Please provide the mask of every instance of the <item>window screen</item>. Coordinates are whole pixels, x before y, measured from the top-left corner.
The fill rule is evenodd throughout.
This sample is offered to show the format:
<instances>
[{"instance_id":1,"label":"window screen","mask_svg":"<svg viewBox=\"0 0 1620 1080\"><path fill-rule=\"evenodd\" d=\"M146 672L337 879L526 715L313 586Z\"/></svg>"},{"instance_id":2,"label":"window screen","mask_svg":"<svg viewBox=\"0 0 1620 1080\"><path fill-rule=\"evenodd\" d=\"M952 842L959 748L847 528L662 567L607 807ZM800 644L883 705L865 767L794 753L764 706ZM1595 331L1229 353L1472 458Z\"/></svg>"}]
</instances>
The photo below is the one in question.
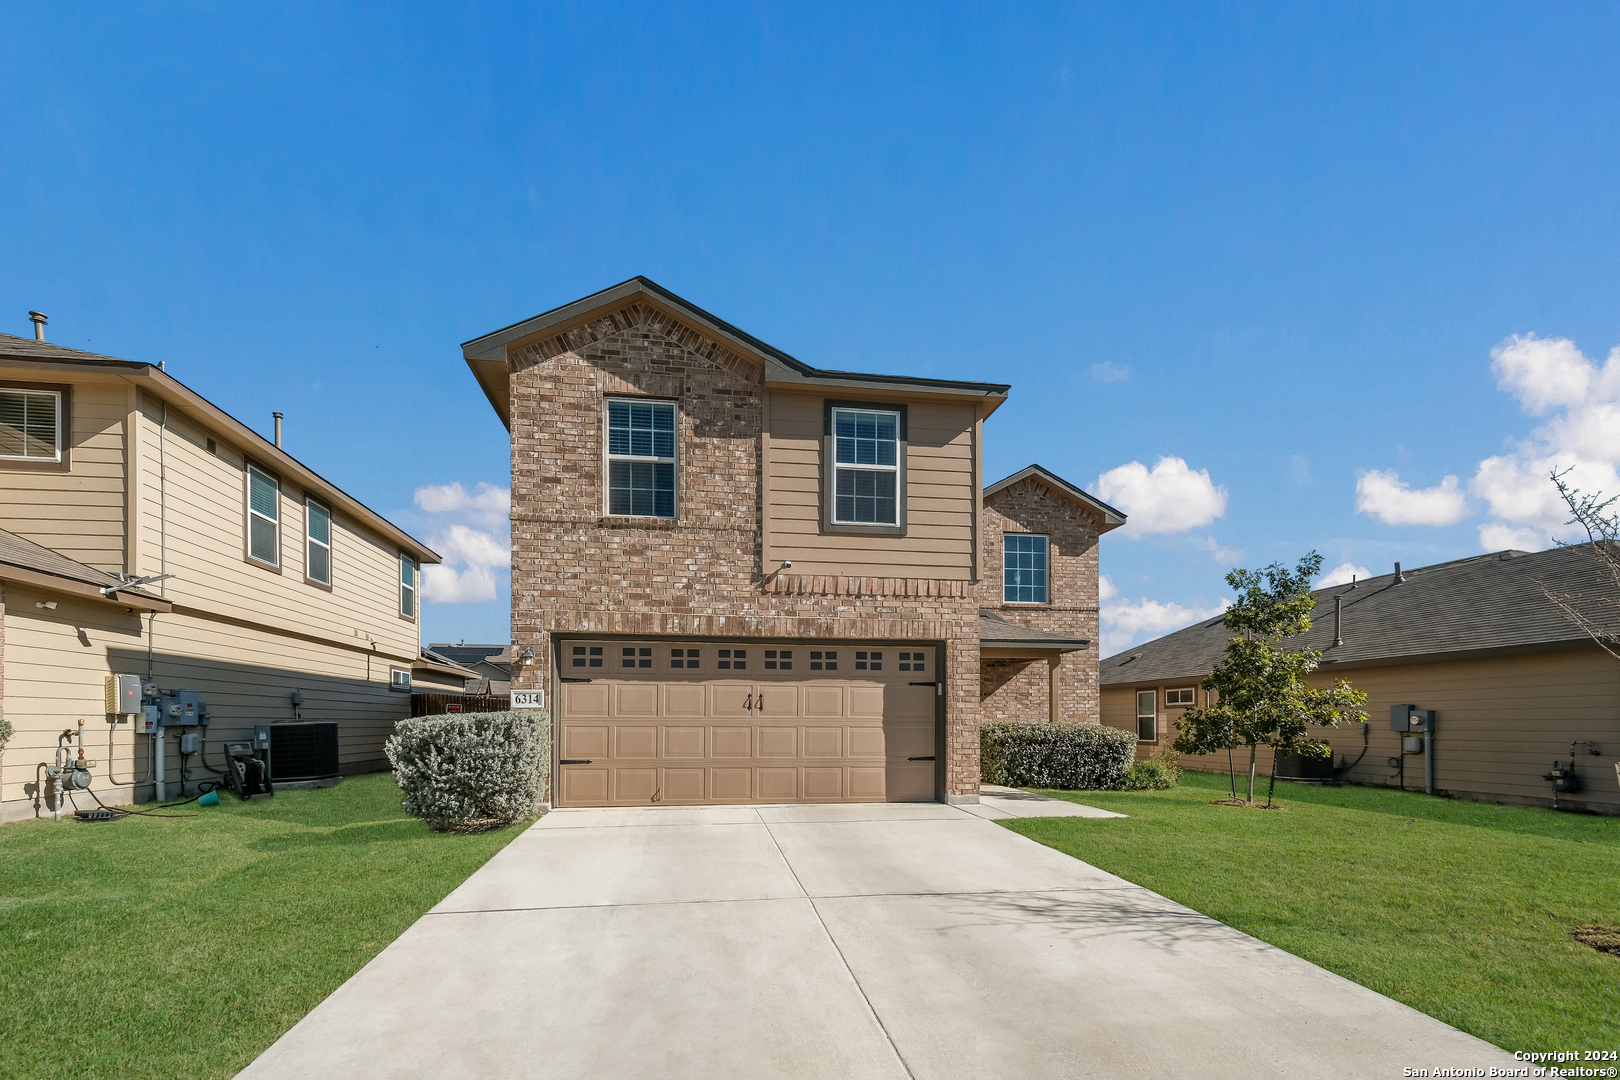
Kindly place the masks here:
<instances>
[{"instance_id":1,"label":"window screen","mask_svg":"<svg viewBox=\"0 0 1620 1080\"><path fill-rule=\"evenodd\" d=\"M674 518L676 513L675 450L676 415L674 402L609 399L608 404L608 512L613 515Z\"/></svg>"},{"instance_id":2,"label":"window screen","mask_svg":"<svg viewBox=\"0 0 1620 1080\"><path fill-rule=\"evenodd\" d=\"M60 394L56 392L0 388L0 458L47 461L60 461Z\"/></svg>"},{"instance_id":3,"label":"window screen","mask_svg":"<svg viewBox=\"0 0 1620 1080\"><path fill-rule=\"evenodd\" d=\"M248 465L248 546L250 558L271 565L279 565L279 483L275 478L253 466Z\"/></svg>"},{"instance_id":4,"label":"window screen","mask_svg":"<svg viewBox=\"0 0 1620 1080\"><path fill-rule=\"evenodd\" d=\"M1048 603L1048 538L1043 536L1007 533L1004 537L1004 603Z\"/></svg>"}]
</instances>

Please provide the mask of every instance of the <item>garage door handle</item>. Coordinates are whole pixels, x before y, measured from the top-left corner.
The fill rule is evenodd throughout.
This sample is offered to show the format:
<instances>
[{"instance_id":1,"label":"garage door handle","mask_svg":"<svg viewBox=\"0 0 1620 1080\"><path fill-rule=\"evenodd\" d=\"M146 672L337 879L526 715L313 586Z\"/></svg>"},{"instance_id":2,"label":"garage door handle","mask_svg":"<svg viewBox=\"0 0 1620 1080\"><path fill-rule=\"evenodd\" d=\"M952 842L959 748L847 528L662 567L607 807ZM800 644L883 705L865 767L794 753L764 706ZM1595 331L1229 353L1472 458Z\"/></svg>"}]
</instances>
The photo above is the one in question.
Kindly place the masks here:
<instances>
[{"instance_id":1,"label":"garage door handle","mask_svg":"<svg viewBox=\"0 0 1620 1080\"><path fill-rule=\"evenodd\" d=\"M908 757L907 761L932 761L936 760L935 756L930 755L928 756L918 756Z\"/></svg>"},{"instance_id":2,"label":"garage door handle","mask_svg":"<svg viewBox=\"0 0 1620 1080\"><path fill-rule=\"evenodd\" d=\"M592 763L592 759L559 759L559 765L584 765Z\"/></svg>"}]
</instances>

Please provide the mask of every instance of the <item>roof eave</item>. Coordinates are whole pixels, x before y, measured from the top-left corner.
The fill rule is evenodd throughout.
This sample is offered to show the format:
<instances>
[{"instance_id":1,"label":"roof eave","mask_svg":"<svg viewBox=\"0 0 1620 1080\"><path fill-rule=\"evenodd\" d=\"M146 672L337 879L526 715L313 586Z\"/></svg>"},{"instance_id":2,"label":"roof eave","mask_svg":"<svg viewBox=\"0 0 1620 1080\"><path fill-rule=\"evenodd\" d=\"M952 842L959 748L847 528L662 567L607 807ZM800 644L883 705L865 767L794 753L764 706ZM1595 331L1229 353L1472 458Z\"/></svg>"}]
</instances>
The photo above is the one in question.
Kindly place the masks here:
<instances>
[{"instance_id":1,"label":"roof eave","mask_svg":"<svg viewBox=\"0 0 1620 1080\"><path fill-rule=\"evenodd\" d=\"M1039 464L1031 465L986 487L982 495L986 498L1025 479L1038 478L1061 494L1086 507L1101 518L1102 523L1098 533L1108 532L1125 524L1128 519L1125 513L1070 483Z\"/></svg>"},{"instance_id":2,"label":"roof eave","mask_svg":"<svg viewBox=\"0 0 1620 1080\"><path fill-rule=\"evenodd\" d=\"M764 365L766 386L876 388L917 395L967 397L991 402L985 417L1004 401L1011 385L846 372L823 371L807 364L720 319L640 275L583 298L465 342L462 346L463 356L504 424L510 429L510 401L503 374L507 369L511 345L549 332L558 333L590 320L597 311L617 306L638 295L669 314L726 343Z\"/></svg>"}]
</instances>

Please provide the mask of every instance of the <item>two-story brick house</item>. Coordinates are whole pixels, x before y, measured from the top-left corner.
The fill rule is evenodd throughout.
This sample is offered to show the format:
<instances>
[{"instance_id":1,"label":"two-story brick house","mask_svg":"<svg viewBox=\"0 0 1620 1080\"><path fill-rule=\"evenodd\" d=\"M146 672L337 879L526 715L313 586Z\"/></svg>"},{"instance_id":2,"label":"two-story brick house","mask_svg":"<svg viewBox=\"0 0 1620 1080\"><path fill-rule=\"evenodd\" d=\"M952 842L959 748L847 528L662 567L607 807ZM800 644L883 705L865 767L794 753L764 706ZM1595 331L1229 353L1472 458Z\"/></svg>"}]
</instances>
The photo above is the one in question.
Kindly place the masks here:
<instances>
[{"instance_id":1,"label":"two-story brick house","mask_svg":"<svg viewBox=\"0 0 1620 1080\"><path fill-rule=\"evenodd\" d=\"M421 664L418 566L439 559L430 549L177 380L160 365L83 352L40 341L0 334L0 715L14 727L0 781L0 821L31 815L56 802L48 783L42 791L35 763L52 762L60 734L83 725L94 793L110 803L149 799L155 793L160 753L170 796L188 772L191 782L215 778L223 742L252 739L256 725L298 720L336 722L338 767L344 773L388 768L382 745L396 721L409 715L411 670ZM209 725L182 724L161 739L105 705L107 675L129 675L159 689L197 693ZM181 734L202 735L198 749L182 757Z\"/></svg>"},{"instance_id":2,"label":"two-story brick house","mask_svg":"<svg viewBox=\"0 0 1620 1080\"><path fill-rule=\"evenodd\" d=\"M511 435L513 688L547 690L558 737L554 797L559 805L978 799L981 697L1005 713L1026 705L1037 684L1048 695L1037 716L1096 722L1096 538L1124 517L1045 472L1027 470L982 496L983 423L1007 397L1007 385L821 370L798 361L641 277L466 343L463 354ZM982 649L1011 676L992 688L981 683Z\"/></svg>"}]
</instances>

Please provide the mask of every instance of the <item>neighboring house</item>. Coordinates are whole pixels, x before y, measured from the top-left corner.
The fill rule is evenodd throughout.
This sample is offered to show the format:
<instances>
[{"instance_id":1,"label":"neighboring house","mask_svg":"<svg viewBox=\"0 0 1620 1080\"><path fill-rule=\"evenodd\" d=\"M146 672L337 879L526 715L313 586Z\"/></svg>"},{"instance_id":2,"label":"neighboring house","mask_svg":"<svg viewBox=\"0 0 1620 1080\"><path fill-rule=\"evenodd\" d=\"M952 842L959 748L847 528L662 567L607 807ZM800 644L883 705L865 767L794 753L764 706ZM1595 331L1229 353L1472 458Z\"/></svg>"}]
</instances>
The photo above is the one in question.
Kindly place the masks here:
<instances>
[{"instance_id":1,"label":"neighboring house","mask_svg":"<svg viewBox=\"0 0 1620 1080\"><path fill-rule=\"evenodd\" d=\"M296 719L337 721L342 772L387 768L381 742L408 712L412 668L420 659L417 576L420 563L439 561L432 551L156 366L0 334L0 714L15 727L0 783L0 821L34 813L35 763L52 761L59 734L84 722L85 758L95 761L93 790L110 802L152 797L152 739L105 712L104 676L131 674L162 690L195 690L207 715L206 749L186 760L192 782L211 777L224 742L249 739L255 725ZM180 778L179 733L170 728L164 764L172 795ZM170 575L134 588L120 579Z\"/></svg>"},{"instance_id":2,"label":"neighboring house","mask_svg":"<svg viewBox=\"0 0 1620 1080\"><path fill-rule=\"evenodd\" d=\"M1095 722L1096 536L1124 518L1042 470L1025 470L982 497L984 422L1006 398L1006 385L820 370L798 361L640 277L465 344L464 356L512 436L514 688L546 690L556 726L555 800L561 805L906 800L977 801L982 698L1000 715ZM983 660L1003 665L984 683Z\"/></svg>"},{"instance_id":3,"label":"neighboring house","mask_svg":"<svg viewBox=\"0 0 1620 1080\"><path fill-rule=\"evenodd\" d=\"M476 689L468 689L469 693L504 695L510 693L512 654L511 645L470 645L463 644L436 644L429 646L434 653L472 671L479 680Z\"/></svg>"},{"instance_id":4,"label":"neighboring house","mask_svg":"<svg viewBox=\"0 0 1620 1080\"><path fill-rule=\"evenodd\" d=\"M1612 605L1617 587L1584 544L1534 553L1504 551L1317 590L1313 629L1299 639L1325 654L1312 685L1326 685L1342 676L1368 695L1369 724L1313 731L1333 744L1338 777L1352 782L1421 789L1427 784L1425 754L1432 755L1436 789L1456 796L1495 802L1553 805L1555 793L1546 773L1572 759L1581 790L1556 793L1557 805L1620 814L1620 789L1614 764L1620 752L1620 660L1603 651L1547 597L1544 587ZM1139 758L1171 744L1182 709L1208 700L1199 684L1221 657L1230 633L1219 617L1122 652L1102 661L1102 722L1139 733ZM1431 742L1421 730L1398 733L1392 725L1392 707L1404 718L1407 706L1436 713ZM1198 769L1226 770L1226 754L1182 760ZM1262 749L1259 769L1270 771L1271 755ZM1247 750L1236 752L1240 769L1247 769Z\"/></svg>"},{"instance_id":5,"label":"neighboring house","mask_svg":"<svg viewBox=\"0 0 1620 1080\"><path fill-rule=\"evenodd\" d=\"M414 693L461 694L469 692L469 687L483 682L478 673L457 663L430 648L422 648L420 658L412 666L412 689Z\"/></svg>"}]
</instances>

